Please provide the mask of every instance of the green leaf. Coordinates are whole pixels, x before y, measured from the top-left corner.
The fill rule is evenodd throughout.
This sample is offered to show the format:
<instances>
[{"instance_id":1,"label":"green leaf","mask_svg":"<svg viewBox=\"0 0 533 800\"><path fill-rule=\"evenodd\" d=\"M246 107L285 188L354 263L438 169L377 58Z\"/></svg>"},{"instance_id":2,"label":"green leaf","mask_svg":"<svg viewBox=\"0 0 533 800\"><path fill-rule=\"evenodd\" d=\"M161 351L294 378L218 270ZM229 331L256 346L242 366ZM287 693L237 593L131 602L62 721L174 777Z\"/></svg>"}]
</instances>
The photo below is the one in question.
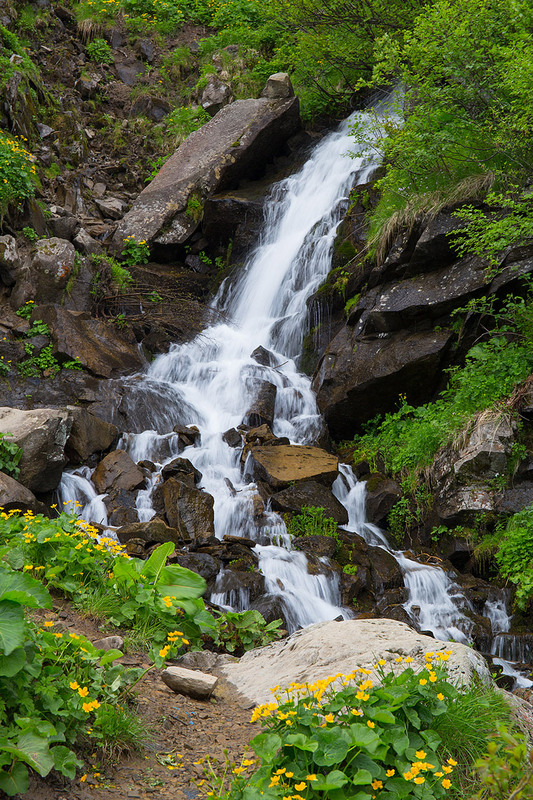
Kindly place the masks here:
<instances>
[{"instance_id":1,"label":"green leaf","mask_svg":"<svg viewBox=\"0 0 533 800\"><path fill-rule=\"evenodd\" d=\"M9 752L20 760L28 764L34 769L43 777L47 775L54 766L53 759L49 749L48 738L40 735L31 730L21 734L18 738L17 742L17 746L4 746L2 750Z\"/></svg>"},{"instance_id":2,"label":"green leaf","mask_svg":"<svg viewBox=\"0 0 533 800\"><path fill-rule=\"evenodd\" d=\"M166 542L155 549L147 561L143 565L142 570L142 574L148 578L153 580L154 584L158 581L161 572L168 558L175 550L175 545L171 542Z\"/></svg>"},{"instance_id":3,"label":"green leaf","mask_svg":"<svg viewBox=\"0 0 533 800\"><path fill-rule=\"evenodd\" d=\"M331 766L335 764L339 764L347 755L350 745L345 731L339 726L334 726L333 728L316 732L316 739L319 747L313 756L313 762L319 766Z\"/></svg>"},{"instance_id":4,"label":"green leaf","mask_svg":"<svg viewBox=\"0 0 533 800\"><path fill-rule=\"evenodd\" d=\"M63 775L71 780L75 778L77 768L83 766L83 762L77 758L74 752L67 747L62 745L57 745L50 750L54 761L54 768Z\"/></svg>"},{"instance_id":5,"label":"green leaf","mask_svg":"<svg viewBox=\"0 0 533 800\"><path fill-rule=\"evenodd\" d=\"M393 724L396 722L396 718L391 712L386 709L367 707L365 710L366 714L369 718L378 722Z\"/></svg>"},{"instance_id":6,"label":"green leaf","mask_svg":"<svg viewBox=\"0 0 533 800\"><path fill-rule=\"evenodd\" d=\"M29 782L28 771L24 763L16 762L9 771L0 770L0 789L7 795L11 797L17 794L23 794L27 792L29 787Z\"/></svg>"},{"instance_id":7,"label":"green leaf","mask_svg":"<svg viewBox=\"0 0 533 800\"><path fill-rule=\"evenodd\" d=\"M373 778L371 774L368 770L364 769L359 769L355 775L351 778L353 785L360 785L371 784Z\"/></svg>"},{"instance_id":8,"label":"green leaf","mask_svg":"<svg viewBox=\"0 0 533 800\"><path fill-rule=\"evenodd\" d=\"M26 662L26 653L24 647L18 647L8 655L0 654L0 676L5 677L12 677L20 671Z\"/></svg>"},{"instance_id":9,"label":"green leaf","mask_svg":"<svg viewBox=\"0 0 533 800\"><path fill-rule=\"evenodd\" d=\"M270 762L272 761L280 748L282 744L281 737L276 734L264 733L255 737L251 740L250 745L258 757L265 761Z\"/></svg>"},{"instance_id":10,"label":"green leaf","mask_svg":"<svg viewBox=\"0 0 533 800\"><path fill-rule=\"evenodd\" d=\"M114 662L118 658L122 657L123 653L117 649L112 649L106 652L105 652L103 656L99 659L99 666L105 666L109 664Z\"/></svg>"},{"instance_id":11,"label":"green leaf","mask_svg":"<svg viewBox=\"0 0 533 800\"><path fill-rule=\"evenodd\" d=\"M158 591L164 596L168 595L177 597L179 599L195 599L200 597L205 591L207 585L205 579L198 574L176 564L165 566L161 571L157 587Z\"/></svg>"},{"instance_id":12,"label":"green leaf","mask_svg":"<svg viewBox=\"0 0 533 800\"><path fill-rule=\"evenodd\" d=\"M409 746L409 737L404 733L400 735L393 738L391 743L394 749L399 756L404 755L405 751Z\"/></svg>"},{"instance_id":13,"label":"green leaf","mask_svg":"<svg viewBox=\"0 0 533 800\"><path fill-rule=\"evenodd\" d=\"M284 742L284 746L291 745L301 750L315 752L319 746L317 741L311 739L304 734L300 733L294 733L296 734L291 734L286 737Z\"/></svg>"},{"instance_id":14,"label":"green leaf","mask_svg":"<svg viewBox=\"0 0 533 800\"><path fill-rule=\"evenodd\" d=\"M22 606L17 603L6 600L0 602L0 653L2 652L7 656L14 650L22 645L24 640L24 618Z\"/></svg>"},{"instance_id":15,"label":"green leaf","mask_svg":"<svg viewBox=\"0 0 533 800\"><path fill-rule=\"evenodd\" d=\"M406 716L415 728L420 729L421 725L420 718L415 709L405 705L403 709Z\"/></svg>"},{"instance_id":16,"label":"green leaf","mask_svg":"<svg viewBox=\"0 0 533 800\"><path fill-rule=\"evenodd\" d=\"M313 790L326 791L336 788L340 788L346 784L349 780L345 774L345 773L339 770L332 770L322 779L312 783Z\"/></svg>"},{"instance_id":17,"label":"green leaf","mask_svg":"<svg viewBox=\"0 0 533 800\"><path fill-rule=\"evenodd\" d=\"M34 608L52 608L52 601L48 591L39 581L26 574L18 572L11 572L0 570L0 601L4 600L8 600Z\"/></svg>"},{"instance_id":18,"label":"green leaf","mask_svg":"<svg viewBox=\"0 0 533 800\"><path fill-rule=\"evenodd\" d=\"M431 750L436 751L440 745L442 740L435 730L427 729L429 730L421 731L421 735Z\"/></svg>"},{"instance_id":19,"label":"green leaf","mask_svg":"<svg viewBox=\"0 0 533 800\"><path fill-rule=\"evenodd\" d=\"M351 738L351 746L363 747L371 752L380 744L380 735L367 726L360 723L352 723L349 727Z\"/></svg>"}]
</instances>

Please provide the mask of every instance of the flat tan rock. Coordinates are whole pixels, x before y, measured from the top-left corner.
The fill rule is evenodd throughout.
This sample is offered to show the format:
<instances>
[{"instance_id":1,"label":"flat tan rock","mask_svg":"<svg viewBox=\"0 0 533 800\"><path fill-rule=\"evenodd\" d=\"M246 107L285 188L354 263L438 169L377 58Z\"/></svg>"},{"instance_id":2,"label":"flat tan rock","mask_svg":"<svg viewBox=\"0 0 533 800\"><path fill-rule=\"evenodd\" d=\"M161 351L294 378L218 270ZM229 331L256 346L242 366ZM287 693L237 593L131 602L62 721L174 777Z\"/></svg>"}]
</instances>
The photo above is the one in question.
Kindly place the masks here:
<instances>
[{"instance_id":1,"label":"flat tan rock","mask_svg":"<svg viewBox=\"0 0 533 800\"><path fill-rule=\"evenodd\" d=\"M250 702L261 704L272 699L271 687L285 688L293 682L301 683L312 682L338 673L349 674L357 667L373 669L378 659L385 659L392 668L403 669L394 660L399 656L413 658L413 668L425 666L425 652L453 651L447 663L451 682L468 685L476 676L483 681L490 681L489 668L482 656L465 645L453 642L442 642L419 633L404 623L386 619L322 622L299 631L284 640L246 653L238 662L225 665L222 669L223 676Z\"/></svg>"},{"instance_id":2,"label":"flat tan rock","mask_svg":"<svg viewBox=\"0 0 533 800\"><path fill-rule=\"evenodd\" d=\"M192 670L181 667L172 666L167 668L162 672L161 677L165 684L175 692L181 694L198 699L206 699L210 697L214 690L218 682L218 678L209 674L196 670Z\"/></svg>"},{"instance_id":3,"label":"flat tan rock","mask_svg":"<svg viewBox=\"0 0 533 800\"><path fill-rule=\"evenodd\" d=\"M292 445L281 445L277 446L262 446L252 448L247 470L254 479L266 481L272 487L281 489L291 484L311 480L331 486L338 474L338 458L324 450L315 447Z\"/></svg>"}]
</instances>

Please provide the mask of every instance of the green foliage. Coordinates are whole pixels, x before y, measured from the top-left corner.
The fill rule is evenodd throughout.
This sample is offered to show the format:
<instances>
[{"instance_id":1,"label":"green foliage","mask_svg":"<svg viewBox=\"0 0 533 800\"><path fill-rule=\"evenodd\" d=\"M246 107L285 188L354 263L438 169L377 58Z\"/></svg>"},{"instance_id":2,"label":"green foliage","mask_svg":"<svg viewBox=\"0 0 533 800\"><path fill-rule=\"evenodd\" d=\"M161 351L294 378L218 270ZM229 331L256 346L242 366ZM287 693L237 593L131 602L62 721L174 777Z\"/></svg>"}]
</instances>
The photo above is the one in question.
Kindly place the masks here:
<instances>
[{"instance_id":1,"label":"green foliage","mask_svg":"<svg viewBox=\"0 0 533 800\"><path fill-rule=\"evenodd\" d=\"M9 205L19 205L34 195L36 184L36 169L32 155L25 148L20 141L0 130L0 215L4 215Z\"/></svg>"},{"instance_id":2,"label":"green foliage","mask_svg":"<svg viewBox=\"0 0 533 800\"><path fill-rule=\"evenodd\" d=\"M105 39L97 38L87 44L86 49L87 55L91 61L101 64L111 64L114 60L111 47L110 46Z\"/></svg>"},{"instance_id":3,"label":"green foliage","mask_svg":"<svg viewBox=\"0 0 533 800\"><path fill-rule=\"evenodd\" d=\"M523 610L529 606L533 597L533 504L510 517L505 527L498 530L495 537L498 549L495 555L501 575L516 586L515 604Z\"/></svg>"},{"instance_id":4,"label":"green foliage","mask_svg":"<svg viewBox=\"0 0 533 800\"><path fill-rule=\"evenodd\" d=\"M260 720L264 731L249 742L259 761L247 759L232 771L232 785L225 787L222 780L213 782L214 794L220 800L271 800L282 797L316 799L328 797L337 800L369 800L378 794L393 800L410 797L428 800L445 797L455 779L454 770L464 749L445 746L436 728L455 705L461 705L463 694L448 681L444 662L449 653L428 653L425 668L416 671L400 657L388 665L383 658L375 666L380 685L374 688L370 670L357 669L350 675L335 675L312 684L294 684L284 690L274 686L274 700L253 710L252 721Z\"/></svg>"},{"instance_id":5,"label":"green foliage","mask_svg":"<svg viewBox=\"0 0 533 800\"><path fill-rule=\"evenodd\" d=\"M275 641L280 635L281 620L277 620L267 623L262 615L253 609L242 612L225 612L216 618L217 625L212 637L215 645L226 651L239 655L256 647L263 646Z\"/></svg>"},{"instance_id":6,"label":"green foliage","mask_svg":"<svg viewBox=\"0 0 533 800\"><path fill-rule=\"evenodd\" d=\"M475 768L482 787L475 796L475 800L509 800L514 797L518 800L531 800L533 796L533 767L531 763L528 739L521 733L510 734L504 726L500 725L488 744L486 755L476 761Z\"/></svg>"},{"instance_id":7,"label":"green foliage","mask_svg":"<svg viewBox=\"0 0 533 800\"><path fill-rule=\"evenodd\" d=\"M345 564L343 567L343 573L349 575L356 575L358 571L358 566L354 564Z\"/></svg>"},{"instance_id":8,"label":"green foliage","mask_svg":"<svg viewBox=\"0 0 533 800\"><path fill-rule=\"evenodd\" d=\"M8 437L13 435L9 434L0 433L0 471L12 476L13 478L17 478L20 472L20 469L18 465L22 456L22 449L14 442L10 441Z\"/></svg>"},{"instance_id":9,"label":"green foliage","mask_svg":"<svg viewBox=\"0 0 533 800\"><path fill-rule=\"evenodd\" d=\"M27 240L31 242L39 241L40 235L31 227L27 226L22 229L22 233Z\"/></svg>"},{"instance_id":10,"label":"green foliage","mask_svg":"<svg viewBox=\"0 0 533 800\"><path fill-rule=\"evenodd\" d=\"M43 627L24 618L24 608L52 608L52 602L48 592L39 581L19 569L25 563L21 549L3 546L0 550L0 787L9 797L28 790L28 768L45 777L53 768L71 780L82 763L71 748L83 740L100 740L104 734L98 712L103 705L114 705L124 688L138 678L139 672L114 663L121 654L119 650L99 651L82 636L56 630L53 621L45 621ZM9 519L9 514L2 514L4 522Z\"/></svg>"},{"instance_id":11,"label":"green foliage","mask_svg":"<svg viewBox=\"0 0 533 800\"><path fill-rule=\"evenodd\" d=\"M333 518L326 517L324 509L320 507L313 507L303 506L300 514L295 515L286 523L288 534L295 536L309 536L314 535L327 536L337 538L337 524Z\"/></svg>"},{"instance_id":12,"label":"green foliage","mask_svg":"<svg viewBox=\"0 0 533 800\"><path fill-rule=\"evenodd\" d=\"M436 0L415 22L412 33L405 33L403 44L386 31L376 44L374 85L382 85L387 79L400 80L406 91L383 127L376 146L384 152L389 169L380 183L382 198L372 216L370 240L381 251L399 223L412 222L419 212L434 211L446 203L457 202L481 195L492 185L522 184L531 170L531 120L533 116L532 69L533 44L529 35L533 11L526 0ZM359 127L358 141L366 137Z\"/></svg>"},{"instance_id":13,"label":"green foliage","mask_svg":"<svg viewBox=\"0 0 533 800\"><path fill-rule=\"evenodd\" d=\"M202 218L203 214L203 204L200 198L195 195L191 195L188 200L185 212L188 217L192 218L195 222L199 222Z\"/></svg>"},{"instance_id":14,"label":"green foliage","mask_svg":"<svg viewBox=\"0 0 533 800\"><path fill-rule=\"evenodd\" d=\"M26 302L26 304L18 309L17 308L16 314L24 319L29 320L33 311L34 301L31 300Z\"/></svg>"},{"instance_id":15,"label":"green foliage","mask_svg":"<svg viewBox=\"0 0 533 800\"><path fill-rule=\"evenodd\" d=\"M132 285L134 281L133 277L127 268L121 265L116 259L111 256L101 255L93 255L91 258L93 264L97 269L93 276L90 292L94 297L98 298L105 296L106 292L112 290L122 292L126 292Z\"/></svg>"},{"instance_id":16,"label":"green foliage","mask_svg":"<svg viewBox=\"0 0 533 800\"><path fill-rule=\"evenodd\" d=\"M461 256L472 253L487 260L489 265L494 268L498 265L506 248L522 243L533 236L533 195L529 193L525 194L517 199L510 194L502 194L490 193L485 200L487 204L498 206L498 210L490 212L468 205L462 207L453 215L466 223L466 227L455 231L451 236L455 248Z\"/></svg>"},{"instance_id":17,"label":"green foliage","mask_svg":"<svg viewBox=\"0 0 533 800\"><path fill-rule=\"evenodd\" d=\"M121 254L126 264L131 267L148 263L150 252L149 247L145 240L137 241L133 235L132 235L123 240L123 249Z\"/></svg>"},{"instance_id":18,"label":"green foliage","mask_svg":"<svg viewBox=\"0 0 533 800\"><path fill-rule=\"evenodd\" d=\"M165 132L170 136L175 147L177 147L192 133L202 127L210 118L208 113L200 106L181 106L180 108L176 108L165 117Z\"/></svg>"}]
</instances>

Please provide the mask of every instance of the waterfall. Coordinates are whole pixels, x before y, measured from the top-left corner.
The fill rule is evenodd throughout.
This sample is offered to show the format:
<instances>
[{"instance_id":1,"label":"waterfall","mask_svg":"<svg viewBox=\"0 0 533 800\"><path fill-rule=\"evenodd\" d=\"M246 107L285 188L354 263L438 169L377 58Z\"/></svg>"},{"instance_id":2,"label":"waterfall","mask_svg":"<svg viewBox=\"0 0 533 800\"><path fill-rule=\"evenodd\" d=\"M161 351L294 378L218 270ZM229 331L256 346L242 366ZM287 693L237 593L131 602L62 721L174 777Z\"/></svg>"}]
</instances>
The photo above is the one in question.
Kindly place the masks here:
<instances>
[{"instance_id":1,"label":"waterfall","mask_svg":"<svg viewBox=\"0 0 533 800\"><path fill-rule=\"evenodd\" d=\"M376 154L349 159L351 117L318 144L302 170L275 185L266 204L264 233L236 280L223 282L214 303L224 321L212 325L187 344L172 345L168 353L158 356L145 374L125 380L125 401L134 430L123 434L119 446L127 450L135 461L150 460L155 466L146 488L137 494L138 519L145 522L153 516L152 493L163 467L179 455L189 460L202 476L200 487L214 497L215 534L221 540L225 534L245 536L255 542L254 552L269 595L282 602L289 631L320 621L352 616L352 611L342 608L338 575L324 557L310 562L305 554L293 548L282 517L267 507L264 514L254 515L257 486L247 479L241 463L241 449L228 445L223 434L241 424L264 383L276 387L273 432L295 444L314 444L324 427L308 377L298 371L297 359L300 354L308 316L307 301L329 274L332 248L337 229L347 209L352 185L367 182L378 163ZM365 484L357 482L349 466L342 465L333 491L349 514L348 530L392 554L400 566L409 595L404 608L416 625L438 638L469 642L472 624L466 613L471 607L460 589L442 569L416 562L390 546L384 533L365 519ZM64 474L61 486L62 499L82 502L84 518L106 523L105 505L89 482L90 471L85 468ZM210 600L223 608L242 610L250 606L250 591L225 582L225 571L220 571ZM177 425L195 425L200 433L196 441L183 449L173 428ZM505 609L493 605L490 612L503 632ZM260 363L253 355L258 346L268 351ZM368 129L376 129L374 116Z\"/></svg>"}]
</instances>

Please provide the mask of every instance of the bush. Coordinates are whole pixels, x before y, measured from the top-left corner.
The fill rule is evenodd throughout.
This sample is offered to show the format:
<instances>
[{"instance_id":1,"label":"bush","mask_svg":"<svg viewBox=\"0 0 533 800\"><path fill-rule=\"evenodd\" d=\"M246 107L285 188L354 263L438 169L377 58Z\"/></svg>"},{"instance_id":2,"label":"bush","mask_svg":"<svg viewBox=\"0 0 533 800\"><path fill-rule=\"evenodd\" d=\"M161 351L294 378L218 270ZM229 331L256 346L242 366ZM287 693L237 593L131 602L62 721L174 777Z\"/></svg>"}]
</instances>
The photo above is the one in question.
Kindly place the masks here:
<instances>
[{"instance_id":1,"label":"bush","mask_svg":"<svg viewBox=\"0 0 533 800\"><path fill-rule=\"evenodd\" d=\"M314 535L329 536L335 538L337 537L337 524L333 518L326 517L324 509L320 507L313 507L303 506L300 514L295 515L287 521L287 531L290 535L297 536L310 536Z\"/></svg>"},{"instance_id":2,"label":"bush","mask_svg":"<svg viewBox=\"0 0 533 800\"><path fill-rule=\"evenodd\" d=\"M36 169L33 157L18 140L0 130L0 217L4 214L10 205L19 205L24 201L34 196L36 184Z\"/></svg>"},{"instance_id":3,"label":"bush","mask_svg":"<svg viewBox=\"0 0 533 800\"><path fill-rule=\"evenodd\" d=\"M104 39L98 38L87 44L86 49L89 59L100 64L111 64L114 60L111 47Z\"/></svg>"},{"instance_id":4,"label":"bush","mask_svg":"<svg viewBox=\"0 0 533 800\"><path fill-rule=\"evenodd\" d=\"M493 541L497 548L495 556L501 575L516 586L515 603L521 610L525 610L530 604L533 597L533 505L529 505L520 512L511 516L505 527L499 529L493 537Z\"/></svg>"},{"instance_id":5,"label":"bush","mask_svg":"<svg viewBox=\"0 0 533 800\"><path fill-rule=\"evenodd\" d=\"M338 674L311 684L291 684L285 691L275 686L273 701L258 707L253 712L252 721L259 721L265 731L252 739L250 744L258 759L246 759L232 771L230 787L212 776L212 795L223 800L271 800L275 798L315 800L328 797L337 800L370 800L376 796L394 800L409 797L431 800L445 797L454 785L459 753L464 754L464 749L456 747L452 736L445 745L436 728L455 705L460 706L463 693L448 681L446 663L451 651L426 653L426 667L416 671L410 666L411 658L398 656L386 669L386 659L380 659L374 668L380 682L377 687L369 677L373 670L357 668L349 675ZM499 719L509 720L509 711L499 708L489 720L493 724Z\"/></svg>"}]
</instances>

